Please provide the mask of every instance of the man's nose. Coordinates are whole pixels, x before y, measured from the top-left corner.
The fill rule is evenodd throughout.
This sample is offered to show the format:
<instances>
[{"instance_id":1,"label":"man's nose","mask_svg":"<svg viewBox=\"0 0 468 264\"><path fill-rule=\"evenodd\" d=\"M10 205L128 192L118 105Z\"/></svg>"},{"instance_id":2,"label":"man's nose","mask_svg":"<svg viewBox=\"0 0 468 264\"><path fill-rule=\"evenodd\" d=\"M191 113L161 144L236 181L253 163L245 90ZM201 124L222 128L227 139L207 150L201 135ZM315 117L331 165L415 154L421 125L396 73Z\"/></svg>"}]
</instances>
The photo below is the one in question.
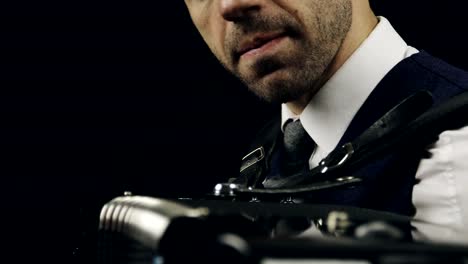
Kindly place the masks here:
<instances>
[{"instance_id":1,"label":"man's nose","mask_svg":"<svg viewBox=\"0 0 468 264\"><path fill-rule=\"evenodd\" d=\"M228 21L235 22L239 22L253 13L261 9L262 3L265 0L220 0L220 11L223 18Z\"/></svg>"}]
</instances>

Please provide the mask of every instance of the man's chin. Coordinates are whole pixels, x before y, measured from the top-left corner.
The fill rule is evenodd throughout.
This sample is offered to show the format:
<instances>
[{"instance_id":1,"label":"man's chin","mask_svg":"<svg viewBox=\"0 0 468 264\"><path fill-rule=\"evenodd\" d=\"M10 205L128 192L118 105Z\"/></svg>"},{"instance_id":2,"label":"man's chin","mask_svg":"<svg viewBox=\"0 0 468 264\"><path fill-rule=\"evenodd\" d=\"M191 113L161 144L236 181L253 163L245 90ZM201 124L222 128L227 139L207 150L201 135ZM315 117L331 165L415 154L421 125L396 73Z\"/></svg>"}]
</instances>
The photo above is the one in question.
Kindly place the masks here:
<instances>
[{"instance_id":1,"label":"man's chin","mask_svg":"<svg viewBox=\"0 0 468 264\"><path fill-rule=\"evenodd\" d=\"M282 73L278 71L265 76L256 82L246 83L250 90L257 96L263 100L267 102L275 104L279 104L288 102L296 100L301 97L304 92L299 86L292 86L290 85L298 82L294 80L290 80L290 78L283 78L286 76L280 76L285 73Z\"/></svg>"},{"instance_id":2,"label":"man's chin","mask_svg":"<svg viewBox=\"0 0 468 264\"><path fill-rule=\"evenodd\" d=\"M266 87L265 86L261 87L251 87L250 85L249 90L252 92L258 97L263 100L269 103L274 104L280 104L289 102L294 101L300 98L300 94L293 90L287 88L283 86L284 87L274 87L270 86Z\"/></svg>"}]
</instances>

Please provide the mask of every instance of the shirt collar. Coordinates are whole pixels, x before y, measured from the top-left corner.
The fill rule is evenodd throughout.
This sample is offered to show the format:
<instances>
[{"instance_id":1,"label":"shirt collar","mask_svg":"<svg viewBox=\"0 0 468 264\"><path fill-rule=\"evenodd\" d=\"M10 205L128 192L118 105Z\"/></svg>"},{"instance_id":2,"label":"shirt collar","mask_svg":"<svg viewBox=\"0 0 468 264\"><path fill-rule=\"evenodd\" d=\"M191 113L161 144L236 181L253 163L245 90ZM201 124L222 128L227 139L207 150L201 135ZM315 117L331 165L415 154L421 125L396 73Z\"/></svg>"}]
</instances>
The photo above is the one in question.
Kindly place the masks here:
<instances>
[{"instance_id":1,"label":"shirt collar","mask_svg":"<svg viewBox=\"0 0 468 264\"><path fill-rule=\"evenodd\" d=\"M316 156L321 159L334 149L343 135L355 115L366 99L377 85L390 70L403 59L417 52L414 48L408 46L384 17L379 17L379 23L363 43L317 93L308 104L300 116L295 116L284 103L282 107L282 128L287 120L300 118L305 129L317 144Z\"/></svg>"}]
</instances>

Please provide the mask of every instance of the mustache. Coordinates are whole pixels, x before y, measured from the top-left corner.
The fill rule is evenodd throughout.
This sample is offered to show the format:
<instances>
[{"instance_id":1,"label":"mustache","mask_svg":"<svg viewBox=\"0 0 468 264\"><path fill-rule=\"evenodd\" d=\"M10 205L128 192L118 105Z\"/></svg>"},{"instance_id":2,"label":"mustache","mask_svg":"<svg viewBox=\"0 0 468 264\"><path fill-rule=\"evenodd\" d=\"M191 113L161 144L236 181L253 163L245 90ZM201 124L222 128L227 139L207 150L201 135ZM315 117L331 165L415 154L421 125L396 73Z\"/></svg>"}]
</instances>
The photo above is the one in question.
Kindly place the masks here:
<instances>
[{"instance_id":1,"label":"mustache","mask_svg":"<svg viewBox=\"0 0 468 264\"><path fill-rule=\"evenodd\" d=\"M225 50L230 52L231 61L236 62L239 58L238 51L242 42L245 37L263 33L283 31L286 34L291 37L297 37L300 33L300 26L297 21L296 21L290 17L282 15L270 16L253 15L241 21L235 23L229 32L226 32L226 36L224 46Z\"/></svg>"}]
</instances>

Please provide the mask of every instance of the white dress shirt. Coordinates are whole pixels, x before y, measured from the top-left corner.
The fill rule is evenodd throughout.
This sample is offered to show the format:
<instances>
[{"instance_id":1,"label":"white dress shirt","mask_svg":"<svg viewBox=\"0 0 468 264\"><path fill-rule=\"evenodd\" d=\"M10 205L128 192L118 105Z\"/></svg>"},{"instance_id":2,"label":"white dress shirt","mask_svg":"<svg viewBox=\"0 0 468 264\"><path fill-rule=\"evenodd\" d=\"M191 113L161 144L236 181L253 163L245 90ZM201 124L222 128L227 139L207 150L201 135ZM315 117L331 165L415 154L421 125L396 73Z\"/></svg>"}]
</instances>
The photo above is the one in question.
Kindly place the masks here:
<instances>
[{"instance_id":1,"label":"white dress shirt","mask_svg":"<svg viewBox=\"0 0 468 264\"><path fill-rule=\"evenodd\" d=\"M300 119L306 131L316 143L317 147L309 161L310 168L314 167L336 147L355 115L372 91L390 70L402 60L418 52L417 50L407 45L391 25L388 20L383 17L379 17L379 23L369 36L336 73L329 80L310 101L300 116L295 116L284 103L282 107L282 122L283 126L289 119ZM468 148L462 146L468 146L468 127L455 131L447 131L441 134L439 141L428 149L433 154L431 158L422 160L415 177L422 181L414 187L413 202L417 210L415 218L425 223L454 227L461 229L467 226L468 206L468 161ZM453 234L448 231L444 231L448 241Z\"/></svg>"}]
</instances>

